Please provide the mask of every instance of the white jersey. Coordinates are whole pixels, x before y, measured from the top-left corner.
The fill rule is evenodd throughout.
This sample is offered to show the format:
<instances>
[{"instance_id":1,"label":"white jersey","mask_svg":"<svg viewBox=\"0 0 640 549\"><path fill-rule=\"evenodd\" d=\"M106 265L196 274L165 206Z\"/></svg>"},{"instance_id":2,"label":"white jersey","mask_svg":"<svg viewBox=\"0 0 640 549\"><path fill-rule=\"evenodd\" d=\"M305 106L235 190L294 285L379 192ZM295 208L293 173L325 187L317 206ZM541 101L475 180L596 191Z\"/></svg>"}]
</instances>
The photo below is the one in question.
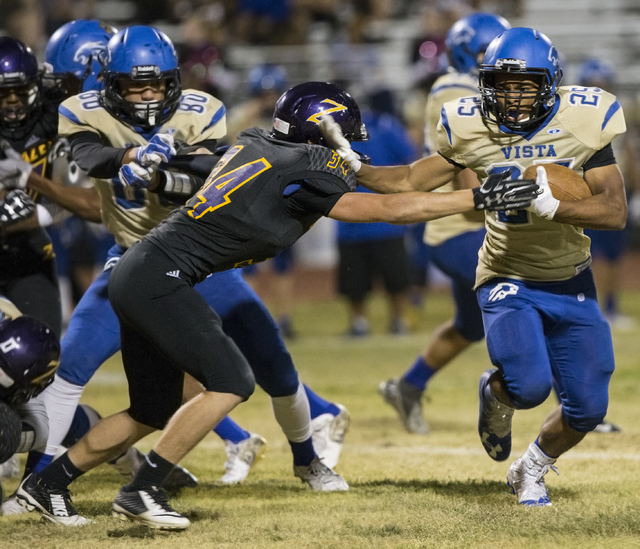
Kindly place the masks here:
<instances>
[{"instance_id":1,"label":"white jersey","mask_svg":"<svg viewBox=\"0 0 640 549\"><path fill-rule=\"evenodd\" d=\"M571 168L583 177L583 165L596 152L604 148L617 136L626 130L623 112L616 97L598 88L560 87L558 92L552 114L536 129L526 134L502 132L495 124L488 124L480 113L480 96L466 97L445 104L438 129L439 149L444 156L472 170L483 180L494 170L510 167L514 169L513 177L518 177L530 166L548 163L557 163ZM569 279L589 266L591 259L589 249L590 240L579 227L544 219L526 210L506 212L485 212L487 235L480 251L476 280L477 286L494 277L503 276L535 281L556 281Z\"/></svg>"},{"instance_id":2,"label":"white jersey","mask_svg":"<svg viewBox=\"0 0 640 549\"><path fill-rule=\"evenodd\" d=\"M478 77L465 73L450 71L436 80L429 94L426 106L425 150L429 155L437 150L437 127L442 109L444 103L463 97L478 94ZM471 221L463 214L457 214L430 221L426 225L424 239L425 243L431 246L437 246L450 239L466 232L479 230L484 226L483 222ZM439 188L434 192L448 192L454 190L452 183Z\"/></svg>"},{"instance_id":3,"label":"white jersey","mask_svg":"<svg viewBox=\"0 0 640 549\"><path fill-rule=\"evenodd\" d=\"M187 144L194 144L207 140L220 139L226 135L225 107L219 100L208 94L194 90L184 90L177 111L169 120L149 134L142 135L114 117L100 105L98 92L92 91L69 98L60 105L59 134L66 137L75 133L90 131L100 136L106 146L117 148L134 147L146 144L153 134L166 133ZM172 211L177 205L161 195L140 188L126 187L116 177L111 179L92 179L101 197L101 213L103 221L119 245L127 247L140 240Z\"/></svg>"}]
</instances>

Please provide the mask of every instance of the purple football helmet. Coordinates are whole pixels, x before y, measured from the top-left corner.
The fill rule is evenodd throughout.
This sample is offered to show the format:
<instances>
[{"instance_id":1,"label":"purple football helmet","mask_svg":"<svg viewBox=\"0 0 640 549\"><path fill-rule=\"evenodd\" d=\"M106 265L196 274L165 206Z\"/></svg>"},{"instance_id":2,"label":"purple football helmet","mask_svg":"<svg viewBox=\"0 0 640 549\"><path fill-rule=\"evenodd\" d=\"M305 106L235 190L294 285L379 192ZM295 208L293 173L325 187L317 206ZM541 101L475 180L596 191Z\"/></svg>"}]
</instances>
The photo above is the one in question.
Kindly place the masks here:
<instances>
[{"instance_id":1,"label":"purple football helmet","mask_svg":"<svg viewBox=\"0 0 640 549\"><path fill-rule=\"evenodd\" d=\"M14 319L5 319L0 322L0 399L15 405L22 403L42 392L52 381L59 362L60 352L60 345L57 337L47 325L29 316L21 316Z\"/></svg>"},{"instance_id":2,"label":"purple football helmet","mask_svg":"<svg viewBox=\"0 0 640 549\"><path fill-rule=\"evenodd\" d=\"M19 40L8 37L0 37L0 134L9 139L20 139L36 120L42 103L41 99L40 82L41 72L36 58L31 49Z\"/></svg>"},{"instance_id":3,"label":"purple football helmet","mask_svg":"<svg viewBox=\"0 0 640 549\"><path fill-rule=\"evenodd\" d=\"M341 128L344 135L349 141L366 141L369 136L362 121L359 107L350 94L333 84L325 82L307 82L293 87L286 91L278 100L276 104L273 119L273 135L280 140L297 143L305 143L309 142L321 145L325 144L319 128L319 123L323 115L330 114Z\"/></svg>"}]
</instances>

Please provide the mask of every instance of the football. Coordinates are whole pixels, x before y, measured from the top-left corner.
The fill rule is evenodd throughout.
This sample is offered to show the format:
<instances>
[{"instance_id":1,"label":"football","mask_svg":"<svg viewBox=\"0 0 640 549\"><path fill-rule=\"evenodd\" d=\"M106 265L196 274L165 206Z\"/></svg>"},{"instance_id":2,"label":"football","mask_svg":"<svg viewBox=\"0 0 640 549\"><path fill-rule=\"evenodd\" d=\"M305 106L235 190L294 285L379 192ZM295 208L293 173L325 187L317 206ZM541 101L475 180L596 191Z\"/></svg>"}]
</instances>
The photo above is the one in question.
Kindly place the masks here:
<instances>
[{"instance_id":1,"label":"football","mask_svg":"<svg viewBox=\"0 0 640 549\"><path fill-rule=\"evenodd\" d=\"M550 163L543 165L547 173L548 182L553 196L560 201L579 201L592 195L590 188L584 179L571 169L557 164ZM536 170L537 166L531 166L524 171L523 179L536 179Z\"/></svg>"}]
</instances>

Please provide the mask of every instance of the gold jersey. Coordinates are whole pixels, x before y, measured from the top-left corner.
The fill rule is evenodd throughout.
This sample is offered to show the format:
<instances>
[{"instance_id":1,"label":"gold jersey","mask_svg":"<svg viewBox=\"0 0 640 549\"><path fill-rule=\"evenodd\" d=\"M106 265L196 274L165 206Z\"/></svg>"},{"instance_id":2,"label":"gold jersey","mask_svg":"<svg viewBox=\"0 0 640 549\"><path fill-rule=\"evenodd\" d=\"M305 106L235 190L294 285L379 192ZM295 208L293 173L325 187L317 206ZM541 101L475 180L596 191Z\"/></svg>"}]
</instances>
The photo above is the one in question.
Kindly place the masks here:
<instances>
[{"instance_id":1,"label":"gold jersey","mask_svg":"<svg viewBox=\"0 0 640 549\"><path fill-rule=\"evenodd\" d=\"M598 88L561 87L558 91L553 111L540 126L527 134L502 132L495 124L486 124L480 113L480 97L467 97L445 104L438 129L439 150L443 156L471 169L483 180L493 171L514 168L513 177L520 177L527 167L547 163L559 163L572 169L583 177L583 165L595 152L604 148L618 135L626 131L623 113L616 97ZM582 229L571 225L546 220L526 210L501 212L485 212L487 234L480 252L476 280L476 287L494 277L502 276L534 281L556 281L570 279L590 265L589 238L584 235Z\"/></svg>"},{"instance_id":2,"label":"gold jersey","mask_svg":"<svg viewBox=\"0 0 640 549\"><path fill-rule=\"evenodd\" d=\"M478 77L469 74L452 71L438 78L433 85L427 100L425 116L426 121L425 134L425 150L427 154L433 154L437 149L437 128L443 104L462 97L478 94ZM425 243L431 246L437 246L450 239L466 232L478 230L483 227L483 222L471 221L463 214L456 214L431 221L426 224L424 239ZM450 183L440 188L434 192L448 192L454 190L453 185Z\"/></svg>"},{"instance_id":3,"label":"gold jersey","mask_svg":"<svg viewBox=\"0 0 640 549\"><path fill-rule=\"evenodd\" d=\"M117 148L128 148L146 144L154 133L167 133L173 135L174 139L189 144L194 144L207 140L220 139L226 135L225 108L221 101L210 95L196 90L183 90L178 109L170 119L150 134L143 135L116 119L100 105L98 92L93 91L80 94L64 101L60 107L59 134L66 137L79 132L93 132L100 136L106 146ZM124 185L116 178L102 179L93 178L93 182L100 195L102 220L119 245L128 247L140 240L175 208L176 204L157 193Z\"/></svg>"}]
</instances>

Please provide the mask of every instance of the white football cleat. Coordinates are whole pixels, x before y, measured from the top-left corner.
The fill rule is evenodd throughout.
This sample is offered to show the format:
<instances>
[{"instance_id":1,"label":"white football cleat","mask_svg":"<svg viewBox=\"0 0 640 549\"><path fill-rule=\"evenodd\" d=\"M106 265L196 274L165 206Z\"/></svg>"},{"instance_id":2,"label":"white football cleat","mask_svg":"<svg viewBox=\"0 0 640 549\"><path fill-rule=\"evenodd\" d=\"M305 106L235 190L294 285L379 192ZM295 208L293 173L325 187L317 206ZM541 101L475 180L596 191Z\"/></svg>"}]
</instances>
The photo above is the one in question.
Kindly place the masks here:
<instances>
[{"instance_id":1,"label":"white football cleat","mask_svg":"<svg viewBox=\"0 0 640 549\"><path fill-rule=\"evenodd\" d=\"M14 478L18 478L20 475L20 462L18 454L14 454L11 458L1 464L0 465L0 480L4 480Z\"/></svg>"},{"instance_id":2,"label":"white football cleat","mask_svg":"<svg viewBox=\"0 0 640 549\"><path fill-rule=\"evenodd\" d=\"M338 463L345 437L350 425L350 415L346 407L340 404L336 404L340 411L336 417L328 413L322 414L311 420L313 445L317 455L328 468L334 469Z\"/></svg>"},{"instance_id":3,"label":"white football cleat","mask_svg":"<svg viewBox=\"0 0 640 549\"><path fill-rule=\"evenodd\" d=\"M302 481L307 483L315 491L346 491L350 488L344 479L332 469L326 466L319 458L315 458L308 466L294 466L294 475Z\"/></svg>"},{"instance_id":4,"label":"white football cleat","mask_svg":"<svg viewBox=\"0 0 640 549\"><path fill-rule=\"evenodd\" d=\"M548 457L535 443L531 443L528 449L520 458L516 459L510 467L507 474L507 483L512 489L512 493L518 496L519 504L533 507L552 506L544 480L544 476L550 469L559 474L557 468L553 465L557 459Z\"/></svg>"},{"instance_id":5,"label":"white football cleat","mask_svg":"<svg viewBox=\"0 0 640 549\"><path fill-rule=\"evenodd\" d=\"M226 472L218 481L224 484L234 484L244 481L247 477L253 465L263 457L267 449L267 441L259 435L251 432L249 438L235 444L230 441L225 440L225 448L227 455L227 460L224 465Z\"/></svg>"},{"instance_id":6,"label":"white football cleat","mask_svg":"<svg viewBox=\"0 0 640 549\"><path fill-rule=\"evenodd\" d=\"M29 511L19 503L14 492L14 494L4 501L0 507L0 515L7 516L12 516L24 514L28 513Z\"/></svg>"}]
</instances>

